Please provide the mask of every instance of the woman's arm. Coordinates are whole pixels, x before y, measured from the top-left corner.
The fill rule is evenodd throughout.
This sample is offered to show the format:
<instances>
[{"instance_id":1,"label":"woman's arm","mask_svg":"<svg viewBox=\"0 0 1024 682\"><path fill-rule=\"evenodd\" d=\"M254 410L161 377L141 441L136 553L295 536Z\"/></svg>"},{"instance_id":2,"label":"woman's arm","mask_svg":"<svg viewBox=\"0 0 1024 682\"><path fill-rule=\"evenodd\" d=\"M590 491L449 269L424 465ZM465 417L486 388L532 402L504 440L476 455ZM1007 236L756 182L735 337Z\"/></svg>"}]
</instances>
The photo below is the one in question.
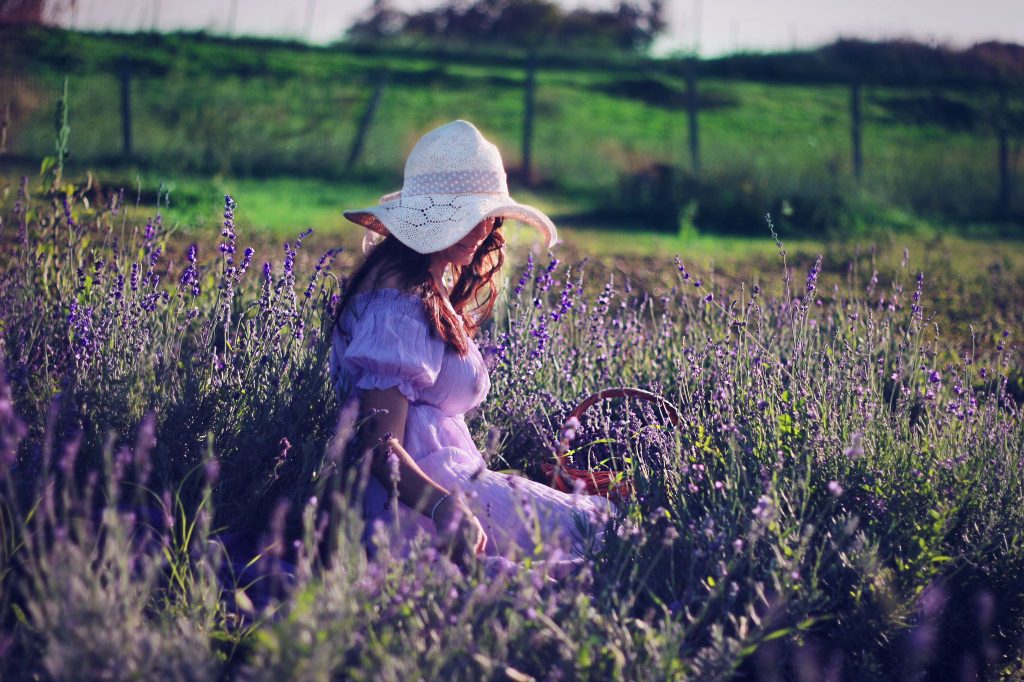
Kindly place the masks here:
<instances>
[{"instance_id":1,"label":"woman's arm","mask_svg":"<svg viewBox=\"0 0 1024 682\"><path fill-rule=\"evenodd\" d=\"M464 568L469 568L476 556L485 552L487 537L482 525L465 502L438 484L423 472L402 445L408 411L408 401L395 386L386 390L370 389L364 391L361 406L364 414L373 409L388 410L364 422L361 433L363 443L376 443L389 431L392 435L389 443L399 459L398 497L401 502L427 516L436 509L434 519L439 535L446 539L454 561ZM391 486L390 471L384 446L371 449L371 471L389 490Z\"/></svg>"},{"instance_id":2,"label":"woman's arm","mask_svg":"<svg viewBox=\"0 0 1024 682\"><path fill-rule=\"evenodd\" d=\"M423 472L402 445L408 411L408 400L395 386L384 390L368 389L363 391L361 407L364 415L375 409L388 411L376 415L364 422L360 441L365 444L376 444L382 436L389 432L393 434L390 443L399 460L399 479L397 487L399 501L427 516L437 503L450 492L435 482ZM387 489L391 489L390 470L386 455L386 448L378 447L371 451L372 461L370 470Z\"/></svg>"}]
</instances>

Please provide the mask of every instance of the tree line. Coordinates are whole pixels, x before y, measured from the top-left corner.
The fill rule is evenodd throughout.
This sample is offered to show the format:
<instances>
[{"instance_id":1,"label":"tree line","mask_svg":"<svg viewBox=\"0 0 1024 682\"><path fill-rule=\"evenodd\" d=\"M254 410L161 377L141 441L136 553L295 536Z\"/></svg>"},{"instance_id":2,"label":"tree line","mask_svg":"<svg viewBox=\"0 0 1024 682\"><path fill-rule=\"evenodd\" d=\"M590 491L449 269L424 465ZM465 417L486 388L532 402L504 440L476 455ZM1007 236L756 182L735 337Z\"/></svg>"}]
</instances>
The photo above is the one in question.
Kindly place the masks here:
<instances>
[{"instance_id":1,"label":"tree line","mask_svg":"<svg viewBox=\"0 0 1024 682\"><path fill-rule=\"evenodd\" d=\"M667 26L664 0L619 1L608 10L580 8L567 11L551 0L448 0L435 8L409 12L397 10L391 0L374 0L372 6L348 30L347 39L370 42L391 41L456 44L462 46L497 45L539 47L557 46L570 49L616 49L628 52L644 52Z\"/></svg>"}]
</instances>

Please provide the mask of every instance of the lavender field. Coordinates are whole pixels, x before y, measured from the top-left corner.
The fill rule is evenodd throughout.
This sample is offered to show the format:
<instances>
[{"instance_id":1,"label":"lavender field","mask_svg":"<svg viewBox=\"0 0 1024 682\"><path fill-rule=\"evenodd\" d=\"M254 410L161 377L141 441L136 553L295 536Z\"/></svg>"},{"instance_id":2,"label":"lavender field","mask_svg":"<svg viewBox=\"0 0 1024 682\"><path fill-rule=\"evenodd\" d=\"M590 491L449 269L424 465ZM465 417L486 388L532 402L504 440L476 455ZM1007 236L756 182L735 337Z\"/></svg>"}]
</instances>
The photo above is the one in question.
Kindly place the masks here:
<instances>
[{"instance_id":1,"label":"lavender field","mask_svg":"<svg viewBox=\"0 0 1024 682\"><path fill-rule=\"evenodd\" d=\"M284 244L283 259L261 260L234 226L234 202L226 196L222 231L192 244L165 228L159 213L137 222L114 192L99 207L78 187L25 179L0 229L0 676L4 679L800 679L974 679L1024 675L1024 475L1020 331L996 308L978 310L969 345L950 337L935 323L937 292L908 252L890 279L793 267L777 244L778 268L752 284L713 286L699 269L667 254L659 275L673 284L661 292L620 279L594 280L585 261L563 263L553 256L514 263L496 321L479 342L492 371L490 397L468 423L492 467L539 477L539 465L567 446L579 467L618 471L636 487L583 575L556 586L528 572L495 578L461 571L427 545L408 558L368 562L359 542L358 473L340 466L356 418L353 404L338 405L326 373L330 326L347 271L337 250L308 254L307 231ZM560 428L581 397L612 385L644 388L665 397L681 411L677 428L648 403L606 401L589 411L571 439Z\"/></svg>"}]
</instances>

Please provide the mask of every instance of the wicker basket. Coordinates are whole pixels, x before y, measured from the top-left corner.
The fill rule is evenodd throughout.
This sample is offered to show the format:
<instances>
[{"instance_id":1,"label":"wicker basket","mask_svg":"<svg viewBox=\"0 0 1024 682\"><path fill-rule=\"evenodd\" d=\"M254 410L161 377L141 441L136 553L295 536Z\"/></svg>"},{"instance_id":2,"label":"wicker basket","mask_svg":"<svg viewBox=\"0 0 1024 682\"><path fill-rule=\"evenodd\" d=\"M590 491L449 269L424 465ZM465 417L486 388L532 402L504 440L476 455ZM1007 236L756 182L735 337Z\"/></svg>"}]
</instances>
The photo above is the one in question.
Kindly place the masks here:
<instances>
[{"instance_id":1,"label":"wicker basket","mask_svg":"<svg viewBox=\"0 0 1024 682\"><path fill-rule=\"evenodd\" d=\"M586 494L605 496L611 499L627 500L634 494L633 481L625 480L615 483L618 473L613 471L591 471L567 466L568 455L558 455L553 462L545 462L541 464L541 469L546 477L550 478L552 487L564 492L574 492L574 481L579 480L584 483ZM663 408L674 426L678 426L680 418L677 408L662 397L642 389L622 387L606 389L588 396L573 409L562 428L563 433L568 427L568 422L574 418L578 421L588 409L602 400L619 397L628 397L658 404Z\"/></svg>"}]
</instances>

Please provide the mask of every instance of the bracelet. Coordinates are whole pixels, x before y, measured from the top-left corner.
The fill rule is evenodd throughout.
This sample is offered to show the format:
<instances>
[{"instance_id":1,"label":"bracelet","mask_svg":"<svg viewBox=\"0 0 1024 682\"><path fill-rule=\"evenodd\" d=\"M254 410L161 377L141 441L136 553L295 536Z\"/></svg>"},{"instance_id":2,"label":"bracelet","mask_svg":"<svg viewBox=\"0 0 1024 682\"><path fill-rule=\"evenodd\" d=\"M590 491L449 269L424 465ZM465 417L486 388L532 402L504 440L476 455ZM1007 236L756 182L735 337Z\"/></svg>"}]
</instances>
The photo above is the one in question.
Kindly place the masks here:
<instances>
[{"instance_id":1,"label":"bracelet","mask_svg":"<svg viewBox=\"0 0 1024 682\"><path fill-rule=\"evenodd\" d=\"M430 516L430 520L436 524L434 517L436 510L440 504L446 500L451 497L451 493L447 493L440 499L436 502L431 511Z\"/></svg>"}]
</instances>

